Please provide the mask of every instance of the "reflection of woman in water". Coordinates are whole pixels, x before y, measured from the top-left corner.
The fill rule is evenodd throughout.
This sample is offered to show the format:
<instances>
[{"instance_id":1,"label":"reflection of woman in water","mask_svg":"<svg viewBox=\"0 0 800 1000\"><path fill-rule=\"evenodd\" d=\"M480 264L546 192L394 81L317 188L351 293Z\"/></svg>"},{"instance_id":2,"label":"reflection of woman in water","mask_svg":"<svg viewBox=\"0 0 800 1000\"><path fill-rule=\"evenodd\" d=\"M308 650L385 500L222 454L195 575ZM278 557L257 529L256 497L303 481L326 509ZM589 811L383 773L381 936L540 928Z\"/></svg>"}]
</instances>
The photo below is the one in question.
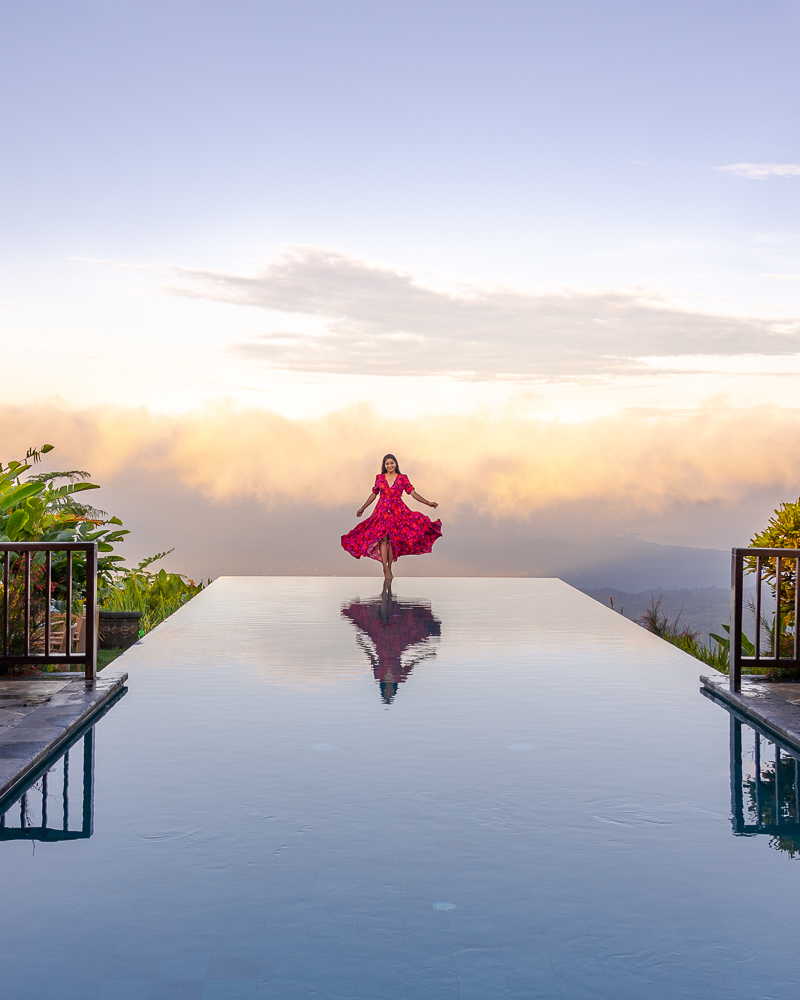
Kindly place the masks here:
<instances>
[{"instance_id":1,"label":"reflection of woman in water","mask_svg":"<svg viewBox=\"0 0 800 1000\"><path fill-rule=\"evenodd\" d=\"M385 584L391 586L393 561L404 555L429 553L434 543L441 535L441 520L432 521L426 515L409 509L403 501L403 493L409 493L416 500L434 509L439 506L416 493L407 476L401 473L395 455L388 454L383 459L381 472L376 478L371 494L357 512L357 517L361 517L365 509L379 497L377 507L367 520L342 537L341 542L343 548L356 558L367 556L383 563Z\"/></svg>"},{"instance_id":2,"label":"reflection of woman in water","mask_svg":"<svg viewBox=\"0 0 800 1000\"><path fill-rule=\"evenodd\" d=\"M385 593L382 598L364 602L356 601L342 608L342 615L350 619L358 630L358 642L372 663L374 677L379 682L383 701L388 704L392 702L399 684L404 682L416 664L427 657L436 656L434 651L420 648L417 655L403 663L401 659L403 653L411 646L423 647L430 638L441 634L441 624L428 605L392 599L391 593Z\"/></svg>"}]
</instances>

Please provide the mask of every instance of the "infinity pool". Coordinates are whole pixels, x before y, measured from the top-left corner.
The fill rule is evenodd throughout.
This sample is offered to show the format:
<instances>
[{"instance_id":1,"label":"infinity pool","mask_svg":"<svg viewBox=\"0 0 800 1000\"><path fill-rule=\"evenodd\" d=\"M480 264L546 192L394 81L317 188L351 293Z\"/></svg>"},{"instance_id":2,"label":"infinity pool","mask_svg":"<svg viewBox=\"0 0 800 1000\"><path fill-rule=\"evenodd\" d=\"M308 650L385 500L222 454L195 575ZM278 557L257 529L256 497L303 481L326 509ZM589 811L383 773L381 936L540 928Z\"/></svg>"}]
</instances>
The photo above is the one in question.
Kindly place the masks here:
<instances>
[{"instance_id":1,"label":"infinity pool","mask_svg":"<svg viewBox=\"0 0 800 1000\"><path fill-rule=\"evenodd\" d=\"M76 787L75 822L92 835L51 842L0 838L0 996L17 1000L237 1000L241 998L557 998L565 1000L793 999L800 993L798 865L785 844L765 836L735 836L731 823L730 715L698 692L699 663L557 580L398 579L393 600L380 600L376 579L222 578L125 655L129 691L95 727L90 750L73 748L70 775L89 774L87 762L95 756L89 793ZM62 809L63 761L48 778L48 817ZM35 814L42 783L27 796Z\"/></svg>"}]
</instances>

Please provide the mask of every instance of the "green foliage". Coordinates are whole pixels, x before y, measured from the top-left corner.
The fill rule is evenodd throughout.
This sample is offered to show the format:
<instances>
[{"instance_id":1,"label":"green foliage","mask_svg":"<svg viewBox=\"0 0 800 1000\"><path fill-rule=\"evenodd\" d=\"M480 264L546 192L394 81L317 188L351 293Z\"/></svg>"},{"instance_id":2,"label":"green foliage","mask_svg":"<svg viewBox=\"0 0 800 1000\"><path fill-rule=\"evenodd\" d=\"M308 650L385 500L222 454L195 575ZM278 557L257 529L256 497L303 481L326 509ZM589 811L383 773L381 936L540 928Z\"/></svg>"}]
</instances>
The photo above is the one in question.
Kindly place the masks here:
<instances>
[{"instance_id":1,"label":"green foliage","mask_svg":"<svg viewBox=\"0 0 800 1000\"><path fill-rule=\"evenodd\" d=\"M13 543L39 541L49 542L96 541L98 545L98 572L101 582L110 581L115 566L123 557L114 554L114 547L128 532L121 528L122 522L80 501L77 495L99 487L88 481L88 473L81 470L25 475L54 447L47 444L38 449L29 448L24 460L12 460L6 466L0 461L0 541ZM45 570L45 552L31 554L31 593L29 630L31 641L35 642L43 626L48 601L56 609L66 612L68 554L59 552L51 554L51 588L48 594ZM8 559L9 579L9 626L12 654L23 653L25 628L24 559L16 552L0 555L0 564ZM86 579L86 563L83 553L75 553L72 562L72 612L81 612ZM4 599L3 586L0 582L0 600Z\"/></svg>"},{"instance_id":2,"label":"green foliage","mask_svg":"<svg viewBox=\"0 0 800 1000\"><path fill-rule=\"evenodd\" d=\"M774 512L766 528L754 536L750 542L750 547L800 549L800 497L796 502L782 503ZM793 630L795 623L794 605L797 582L794 561L782 567L780 586L781 631L785 633ZM776 559L764 560L762 572L764 577L772 586L774 592L776 585ZM748 572L755 572L756 566L755 557L750 557L746 563Z\"/></svg>"},{"instance_id":3,"label":"green foliage","mask_svg":"<svg viewBox=\"0 0 800 1000\"><path fill-rule=\"evenodd\" d=\"M683 608L671 622L667 615L661 609L662 597L656 598L651 595L651 604L637 620L638 624L662 638L675 644L680 640L696 640L698 633L680 625L680 620Z\"/></svg>"},{"instance_id":4,"label":"green foliage","mask_svg":"<svg viewBox=\"0 0 800 1000\"><path fill-rule=\"evenodd\" d=\"M11 559L8 588L9 627L9 652L13 655L23 655L25 640L25 612L26 600L24 579L20 559ZM44 624L47 597L46 578L44 568L40 566L32 565L30 577L30 608L29 633L33 639L38 629ZM5 601L4 583L0 581L0 602Z\"/></svg>"},{"instance_id":5,"label":"green foliage","mask_svg":"<svg viewBox=\"0 0 800 1000\"><path fill-rule=\"evenodd\" d=\"M89 473L79 470L30 475L23 482L21 477L46 453L53 450L53 446L45 445L40 449L29 449L24 461L10 461L6 467L0 461L0 541L8 542L49 541L57 542L94 541L98 543L98 570L101 580L109 580L115 564L123 559L114 553L114 545L122 541L128 531L121 528L122 521L77 500L76 494L99 488L96 484L88 482ZM53 554L53 578L56 584L55 598L63 598L66 554ZM82 593L85 582L85 563L81 557L76 557L74 569L78 593ZM36 553L33 558L34 565L44 565L44 553Z\"/></svg>"},{"instance_id":6,"label":"green foliage","mask_svg":"<svg viewBox=\"0 0 800 1000\"><path fill-rule=\"evenodd\" d=\"M164 551L144 560L133 570L120 567L123 557L114 553L114 548L129 532L123 528L120 520L79 500L77 495L100 487L88 481L90 475L82 470L27 474L54 446L47 444L38 449L30 448L24 459L0 464L0 542L97 542L99 602L102 609L141 611L141 633L147 632L198 593L204 587L181 574L149 571L148 566L170 553ZM75 553L72 565L73 607L66 609L67 553L52 553L51 593L46 593L45 553L34 553L31 558L30 634L32 641L43 626L48 600L56 610L81 612L86 582L86 563L82 554ZM0 556L9 560L9 589L11 653L21 653L24 647L24 561L16 552ZM0 582L0 602L5 597Z\"/></svg>"},{"instance_id":7,"label":"green foliage","mask_svg":"<svg viewBox=\"0 0 800 1000\"><path fill-rule=\"evenodd\" d=\"M708 637L714 644L707 646L699 641L699 633L680 625L681 612L671 622L666 614L661 611L661 598L656 599L652 597L650 606L637 621L640 625L721 673L729 673L730 625L721 625L724 636L712 633ZM745 655L750 656L754 654L754 645L743 632L742 637L742 648ZM752 668L745 666L742 672L749 673Z\"/></svg>"},{"instance_id":8,"label":"green foliage","mask_svg":"<svg viewBox=\"0 0 800 1000\"><path fill-rule=\"evenodd\" d=\"M88 518L94 519L99 512L75 500L75 494L97 488L96 484L87 482L88 473L78 470L68 472L28 476L24 482L20 479L45 452L52 450L52 446L46 444L41 450L29 449L25 461L11 461L6 467L0 461L0 540L9 542L46 540L59 541L71 541L70 532L82 521ZM68 480L61 486L56 485L58 480Z\"/></svg>"},{"instance_id":9,"label":"green foliage","mask_svg":"<svg viewBox=\"0 0 800 1000\"><path fill-rule=\"evenodd\" d=\"M174 550L169 550L144 559L133 569L117 568L113 583L100 589L100 606L103 611L138 611L142 613L140 628L142 634L146 633L174 612L203 589L203 583L198 584L181 574L167 572L163 569L155 573L147 569L151 564L163 558Z\"/></svg>"},{"instance_id":10,"label":"green foliage","mask_svg":"<svg viewBox=\"0 0 800 1000\"><path fill-rule=\"evenodd\" d=\"M98 649L97 658L97 667L98 673L112 662L125 651L120 648L112 648L110 649Z\"/></svg>"},{"instance_id":11,"label":"green foliage","mask_svg":"<svg viewBox=\"0 0 800 1000\"><path fill-rule=\"evenodd\" d=\"M731 643L731 629L730 625L722 625L721 627L725 635L719 635L715 632L711 632L708 637L716 642L718 648L725 653L726 664L730 655ZM756 656L756 647L742 631L742 651L745 656Z\"/></svg>"}]
</instances>

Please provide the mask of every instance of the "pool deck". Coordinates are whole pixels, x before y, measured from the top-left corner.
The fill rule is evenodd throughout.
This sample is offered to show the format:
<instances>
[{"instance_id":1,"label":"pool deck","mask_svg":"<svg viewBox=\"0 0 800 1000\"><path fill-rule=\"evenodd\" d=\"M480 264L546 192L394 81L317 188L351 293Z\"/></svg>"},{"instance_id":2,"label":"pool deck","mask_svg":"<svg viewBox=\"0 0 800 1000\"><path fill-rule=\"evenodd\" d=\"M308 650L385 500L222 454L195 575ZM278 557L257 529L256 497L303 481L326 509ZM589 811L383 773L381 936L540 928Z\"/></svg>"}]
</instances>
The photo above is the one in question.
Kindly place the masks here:
<instances>
[{"instance_id":1,"label":"pool deck","mask_svg":"<svg viewBox=\"0 0 800 1000\"><path fill-rule=\"evenodd\" d=\"M128 676L122 668L113 663L99 673L94 684L87 685L82 674L72 676L55 674L27 677L0 677L0 801L14 791L51 754L68 741L73 734L121 690Z\"/></svg>"},{"instance_id":2,"label":"pool deck","mask_svg":"<svg viewBox=\"0 0 800 1000\"><path fill-rule=\"evenodd\" d=\"M716 674L711 676L701 675L700 679L703 692L734 707L780 737L800 752L800 684L768 681L758 675L742 676L741 692L735 693L730 690L728 675Z\"/></svg>"}]
</instances>

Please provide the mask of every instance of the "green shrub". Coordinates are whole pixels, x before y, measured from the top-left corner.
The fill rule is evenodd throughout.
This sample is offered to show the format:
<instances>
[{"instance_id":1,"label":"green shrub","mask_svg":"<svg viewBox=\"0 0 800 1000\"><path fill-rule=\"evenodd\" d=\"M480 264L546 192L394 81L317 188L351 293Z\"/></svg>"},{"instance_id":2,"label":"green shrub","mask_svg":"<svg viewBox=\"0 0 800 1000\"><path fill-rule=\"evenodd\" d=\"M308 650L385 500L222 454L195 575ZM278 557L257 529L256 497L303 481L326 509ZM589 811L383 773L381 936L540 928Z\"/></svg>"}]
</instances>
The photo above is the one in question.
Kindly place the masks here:
<instances>
[{"instance_id":1,"label":"green shrub","mask_svg":"<svg viewBox=\"0 0 800 1000\"><path fill-rule=\"evenodd\" d=\"M144 559L133 569L117 568L113 584L101 588L99 595L100 610L115 611L141 611L140 634L145 634L172 614L203 589L203 582L198 584L182 574L168 573L163 569L154 574L148 568L151 564L163 558L174 550L170 550Z\"/></svg>"},{"instance_id":2,"label":"green shrub","mask_svg":"<svg viewBox=\"0 0 800 1000\"><path fill-rule=\"evenodd\" d=\"M198 593L204 587L181 574L149 571L148 566L170 553L159 553L143 561L134 569L121 568L122 556L114 554L114 546L128 534L119 519L79 501L76 495L100 487L88 481L90 473L80 470L33 474L29 472L53 446L47 444L38 449L30 448L24 459L0 464L0 541L12 542L49 541L55 542L96 541L98 548L98 596L100 609L115 611L138 611L142 613L141 634L147 632ZM34 642L43 625L48 600L54 611L82 613L85 593L86 567L84 554L75 552L72 564L72 608L66 609L66 553L53 553L51 565L51 592L46 594L45 553L34 553L31 558L31 596L29 634ZM9 624L12 654L21 652L24 645L24 562L17 554L4 554L0 559L0 572L5 559L9 559ZM3 586L0 582L0 601L4 599Z\"/></svg>"},{"instance_id":3,"label":"green shrub","mask_svg":"<svg viewBox=\"0 0 800 1000\"><path fill-rule=\"evenodd\" d=\"M650 606L636 622L640 625L721 673L729 674L729 625L721 625L722 630L726 633L723 637L712 632L709 637L713 644L708 646L699 641L699 633L686 627L681 627L680 623L681 611L671 622L666 614L661 611L661 598L652 597ZM753 643L742 632L742 647L745 655L750 656L754 653ZM745 665L742 673L752 672L755 668Z\"/></svg>"}]
</instances>

